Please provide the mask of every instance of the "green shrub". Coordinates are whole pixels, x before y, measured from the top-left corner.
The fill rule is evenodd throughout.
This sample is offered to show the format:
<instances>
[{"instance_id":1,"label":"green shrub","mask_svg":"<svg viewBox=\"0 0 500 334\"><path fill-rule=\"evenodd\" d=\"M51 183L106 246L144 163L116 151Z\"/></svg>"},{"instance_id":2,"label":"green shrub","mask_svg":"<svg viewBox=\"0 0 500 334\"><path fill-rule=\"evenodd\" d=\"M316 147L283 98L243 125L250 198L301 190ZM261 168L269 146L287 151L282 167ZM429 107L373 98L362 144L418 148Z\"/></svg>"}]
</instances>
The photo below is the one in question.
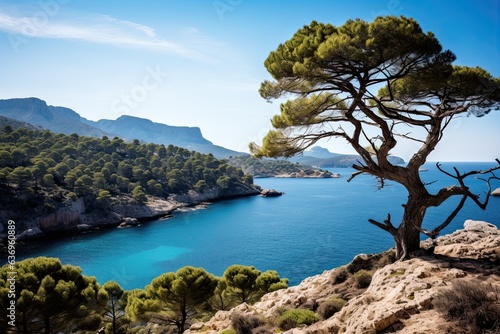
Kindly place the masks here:
<instances>
[{"instance_id":1,"label":"green shrub","mask_svg":"<svg viewBox=\"0 0 500 334\"><path fill-rule=\"evenodd\" d=\"M456 320L471 333L484 333L485 330L489 330L495 333L500 333L500 322L499 318L500 312L500 305L498 302L500 299L500 291L492 286L483 283L479 281L471 282L469 281L459 280L453 283L452 287L439 293L433 301L434 307L450 319Z\"/></svg>"},{"instance_id":2,"label":"green shrub","mask_svg":"<svg viewBox=\"0 0 500 334\"><path fill-rule=\"evenodd\" d=\"M391 269L390 275L391 277L400 276L405 274L406 269L402 268L398 268L400 269L392 270Z\"/></svg>"},{"instance_id":3,"label":"green shrub","mask_svg":"<svg viewBox=\"0 0 500 334\"><path fill-rule=\"evenodd\" d=\"M317 312L323 319L327 319L329 318L342 309L346 303L346 301L340 298L333 298L325 301L320 304L317 310Z\"/></svg>"},{"instance_id":4,"label":"green shrub","mask_svg":"<svg viewBox=\"0 0 500 334\"><path fill-rule=\"evenodd\" d=\"M372 277L372 275L367 271L362 269L362 270L357 271L354 275L354 277L357 283L357 287L360 288L366 288L370 285Z\"/></svg>"},{"instance_id":5,"label":"green shrub","mask_svg":"<svg viewBox=\"0 0 500 334\"><path fill-rule=\"evenodd\" d=\"M226 329L222 331L221 330L220 334L236 334L236 331L232 329Z\"/></svg>"},{"instance_id":6,"label":"green shrub","mask_svg":"<svg viewBox=\"0 0 500 334\"><path fill-rule=\"evenodd\" d=\"M346 281L350 274L346 267L341 267L337 268L333 271L332 272L330 276L330 283L333 284L338 284L342 283Z\"/></svg>"},{"instance_id":7,"label":"green shrub","mask_svg":"<svg viewBox=\"0 0 500 334\"><path fill-rule=\"evenodd\" d=\"M282 315L278 317L277 321L278 323L278 327L282 330L288 330L303 325L310 325L319 320L317 316L313 311L304 309L290 309L285 311Z\"/></svg>"},{"instance_id":8,"label":"green shrub","mask_svg":"<svg viewBox=\"0 0 500 334\"><path fill-rule=\"evenodd\" d=\"M231 318L231 322L232 326L237 334L252 334L252 330L261 326L265 324L259 317L255 315L247 314L234 313Z\"/></svg>"}]
</instances>

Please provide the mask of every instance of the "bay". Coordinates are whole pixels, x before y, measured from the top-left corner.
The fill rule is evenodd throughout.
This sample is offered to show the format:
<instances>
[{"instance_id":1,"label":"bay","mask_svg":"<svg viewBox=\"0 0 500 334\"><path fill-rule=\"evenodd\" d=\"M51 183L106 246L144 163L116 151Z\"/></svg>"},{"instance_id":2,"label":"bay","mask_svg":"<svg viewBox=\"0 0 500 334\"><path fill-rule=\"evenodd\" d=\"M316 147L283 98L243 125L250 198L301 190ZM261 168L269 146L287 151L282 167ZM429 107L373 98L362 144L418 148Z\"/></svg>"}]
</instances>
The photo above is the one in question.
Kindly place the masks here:
<instances>
[{"instance_id":1,"label":"bay","mask_svg":"<svg viewBox=\"0 0 500 334\"><path fill-rule=\"evenodd\" d=\"M18 246L17 253L20 259L39 256L59 257L63 263L80 266L85 275L95 276L101 284L109 280L115 280L125 289L142 288L162 273L176 270L187 265L203 268L220 277L226 268L233 264L253 265L260 270L277 270L281 277L290 278L290 285L295 285L305 278L349 262L356 254L381 252L393 246L393 239L389 234L367 222L371 218L382 222L389 212L395 225L401 218L407 195L402 186L389 182L379 191L377 182L372 176L360 175L348 184L347 180L353 169L329 169L343 176L339 179L291 179L271 178L254 180L264 188L273 188L286 193L282 196L270 199L259 196L221 201L210 205L208 209L175 212L173 219L148 222L134 228L104 230L68 237L27 242ZM456 218L441 234L449 233L462 227L466 219L484 220L500 226L500 198L491 198L488 208L484 212L469 200ZM428 210L423 228L432 228L442 222L458 203L458 198L439 207ZM424 167L429 170L421 173L423 180L430 183L429 188L434 191L446 185L452 185L457 182L441 173L430 163ZM452 166L457 166L460 171L490 168L492 163L445 163L444 167L452 172ZM471 180L470 185L474 192L479 194L487 190L482 180Z\"/></svg>"}]
</instances>

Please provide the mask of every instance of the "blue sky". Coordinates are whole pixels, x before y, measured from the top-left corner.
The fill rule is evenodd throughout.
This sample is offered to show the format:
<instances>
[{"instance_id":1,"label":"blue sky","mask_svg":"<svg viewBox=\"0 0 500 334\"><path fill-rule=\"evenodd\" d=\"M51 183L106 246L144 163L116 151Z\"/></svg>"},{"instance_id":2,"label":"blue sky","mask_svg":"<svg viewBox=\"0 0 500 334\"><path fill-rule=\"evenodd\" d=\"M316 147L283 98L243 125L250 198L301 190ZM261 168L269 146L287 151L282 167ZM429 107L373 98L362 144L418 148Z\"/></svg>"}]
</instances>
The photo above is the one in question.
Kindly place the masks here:
<instances>
[{"instance_id":1,"label":"blue sky","mask_svg":"<svg viewBox=\"0 0 500 334\"><path fill-rule=\"evenodd\" d=\"M296 30L314 20L341 25L349 18L359 18L369 21L379 15L403 15L415 18L425 31L433 31L443 46L457 54L456 64L483 67L496 77L500 76L500 0L419 1L415 0L293 1L236 0L130 1L64 0L10 1L0 0L0 98L39 97L49 104L70 107L89 120L114 119L124 114L146 118L171 125L200 127L205 137L216 144L245 152L249 142L260 140L270 128L269 119L279 111L279 103L267 104L258 94L259 83L270 78L262 63L271 51L291 37ZM431 160L450 161L485 161L500 157L500 110L480 119L470 117L457 120L450 128L438 149L430 156ZM333 140L321 144L334 152L345 153L353 152L344 142ZM415 146L405 145L393 153L408 159Z\"/></svg>"}]
</instances>

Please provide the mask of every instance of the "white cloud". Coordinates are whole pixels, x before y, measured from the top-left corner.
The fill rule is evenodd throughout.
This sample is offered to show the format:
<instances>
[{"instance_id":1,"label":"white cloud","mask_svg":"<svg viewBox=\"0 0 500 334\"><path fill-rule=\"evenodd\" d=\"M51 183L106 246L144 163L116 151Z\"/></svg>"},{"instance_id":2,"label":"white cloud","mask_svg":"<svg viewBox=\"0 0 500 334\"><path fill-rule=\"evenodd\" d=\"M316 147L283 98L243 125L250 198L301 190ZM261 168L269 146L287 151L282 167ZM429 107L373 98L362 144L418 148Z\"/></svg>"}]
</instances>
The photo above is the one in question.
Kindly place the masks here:
<instances>
[{"instance_id":1,"label":"white cloud","mask_svg":"<svg viewBox=\"0 0 500 334\"><path fill-rule=\"evenodd\" d=\"M3 8L0 12L0 30L10 34L28 38L79 40L94 43L112 45L129 48L136 48L179 55L180 56L200 60L206 60L207 56L194 49L173 41L158 36L153 28L137 23L106 16L99 16L80 18L64 21L56 15L50 15L40 10L30 15L11 14Z\"/></svg>"},{"instance_id":2,"label":"white cloud","mask_svg":"<svg viewBox=\"0 0 500 334\"><path fill-rule=\"evenodd\" d=\"M104 20L108 20L111 22L121 25L127 26L142 32L148 36L155 39L156 35L154 28L149 27L138 23L130 22L132 21L121 20L108 16L104 15L103 18Z\"/></svg>"}]
</instances>

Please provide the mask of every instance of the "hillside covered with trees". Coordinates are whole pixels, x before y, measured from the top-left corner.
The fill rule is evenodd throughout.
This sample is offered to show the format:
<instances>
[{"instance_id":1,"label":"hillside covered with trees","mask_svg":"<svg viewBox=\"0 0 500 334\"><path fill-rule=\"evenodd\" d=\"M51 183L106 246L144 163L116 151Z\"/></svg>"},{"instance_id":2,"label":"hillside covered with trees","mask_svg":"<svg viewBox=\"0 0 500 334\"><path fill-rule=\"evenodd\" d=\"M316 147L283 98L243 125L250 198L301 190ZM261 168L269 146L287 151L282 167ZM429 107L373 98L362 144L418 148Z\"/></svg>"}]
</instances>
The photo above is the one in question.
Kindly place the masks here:
<instances>
[{"instance_id":1,"label":"hillside covered with trees","mask_svg":"<svg viewBox=\"0 0 500 334\"><path fill-rule=\"evenodd\" d=\"M111 139L105 136L100 139L75 135L56 134L52 132L6 126L0 130L0 210L10 210L27 214L47 214L59 207L83 197L86 210L108 210L120 198L126 198L128 202L140 205L147 202L147 195L165 198L173 194L184 194L191 190L200 193L216 189L220 197L238 195L241 189L250 189L256 191L253 187L253 178L223 161L217 159L212 155L199 153L171 145L143 144L136 140L127 142L117 137Z\"/></svg>"}]
</instances>

